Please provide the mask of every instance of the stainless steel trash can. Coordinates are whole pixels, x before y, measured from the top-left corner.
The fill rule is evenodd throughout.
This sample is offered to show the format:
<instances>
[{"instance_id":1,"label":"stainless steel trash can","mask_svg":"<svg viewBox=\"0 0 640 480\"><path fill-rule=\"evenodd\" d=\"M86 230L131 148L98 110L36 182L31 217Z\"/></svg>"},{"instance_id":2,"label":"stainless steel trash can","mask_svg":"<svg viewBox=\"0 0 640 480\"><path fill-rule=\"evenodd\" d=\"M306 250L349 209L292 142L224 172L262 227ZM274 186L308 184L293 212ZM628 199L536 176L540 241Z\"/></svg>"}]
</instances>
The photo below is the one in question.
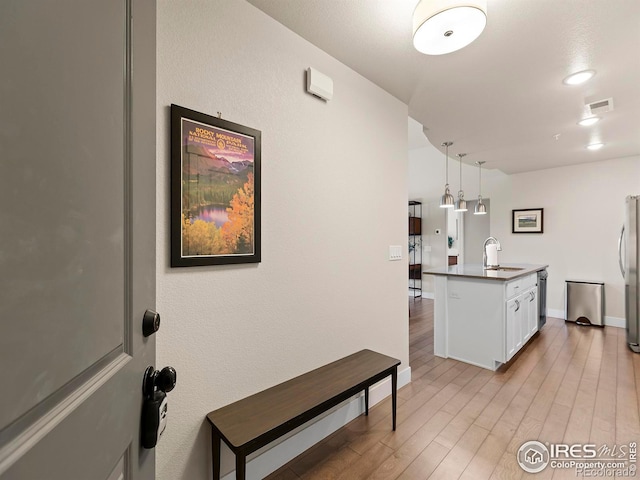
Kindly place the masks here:
<instances>
[{"instance_id":1,"label":"stainless steel trash can","mask_svg":"<svg viewBox=\"0 0 640 480\"><path fill-rule=\"evenodd\" d=\"M570 321L583 325L594 325L604 327L604 282L566 280L566 321Z\"/></svg>"}]
</instances>

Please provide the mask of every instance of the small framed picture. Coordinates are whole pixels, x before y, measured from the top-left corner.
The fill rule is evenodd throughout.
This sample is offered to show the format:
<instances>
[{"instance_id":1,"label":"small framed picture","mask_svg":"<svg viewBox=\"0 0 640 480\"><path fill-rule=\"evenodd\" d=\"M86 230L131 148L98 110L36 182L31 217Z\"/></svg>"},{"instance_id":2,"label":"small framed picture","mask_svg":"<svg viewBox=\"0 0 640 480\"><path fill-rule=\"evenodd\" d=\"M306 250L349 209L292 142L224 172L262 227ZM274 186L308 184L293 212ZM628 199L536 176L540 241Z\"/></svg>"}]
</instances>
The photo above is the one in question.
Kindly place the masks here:
<instances>
[{"instance_id":1,"label":"small framed picture","mask_svg":"<svg viewBox=\"0 0 640 480\"><path fill-rule=\"evenodd\" d=\"M261 132L252 128L178 106L171 105L171 267L180 267L248 263L257 263L261 261L260 222L261 204L260 200Z\"/></svg>"},{"instance_id":2,"label":"small framed picture","mask_svg":"<svg viewBox=\"0 0 640 480\"><path fill-rule=\"evenodd\" d=\"M524 209L512 210L512 233L543 233L543 208L537 209Z\"/></svg>"}]
</instances>

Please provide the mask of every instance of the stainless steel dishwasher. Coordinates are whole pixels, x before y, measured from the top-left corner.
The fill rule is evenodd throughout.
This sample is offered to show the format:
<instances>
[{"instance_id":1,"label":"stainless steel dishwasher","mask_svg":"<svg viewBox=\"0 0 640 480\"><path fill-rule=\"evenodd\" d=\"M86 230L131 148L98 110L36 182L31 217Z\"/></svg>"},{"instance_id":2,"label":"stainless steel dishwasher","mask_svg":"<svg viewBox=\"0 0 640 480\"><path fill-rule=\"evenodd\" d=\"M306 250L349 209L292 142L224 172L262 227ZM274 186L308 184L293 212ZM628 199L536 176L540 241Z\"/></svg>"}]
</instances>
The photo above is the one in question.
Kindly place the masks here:
<instances>
[{"instance_id":1,"label":"stainless steel dishwasher","mask_svg":"<svg viewBox=\"0 0 640 480\"><path fill-rule=\"evenodd\" d=\"M546 269L538 271L538 294L539 310L538 308L539 314L538 329L539 331L546 322L547 318L546 311L547 281L548 274Z\"/></svg>"}]
</instances>

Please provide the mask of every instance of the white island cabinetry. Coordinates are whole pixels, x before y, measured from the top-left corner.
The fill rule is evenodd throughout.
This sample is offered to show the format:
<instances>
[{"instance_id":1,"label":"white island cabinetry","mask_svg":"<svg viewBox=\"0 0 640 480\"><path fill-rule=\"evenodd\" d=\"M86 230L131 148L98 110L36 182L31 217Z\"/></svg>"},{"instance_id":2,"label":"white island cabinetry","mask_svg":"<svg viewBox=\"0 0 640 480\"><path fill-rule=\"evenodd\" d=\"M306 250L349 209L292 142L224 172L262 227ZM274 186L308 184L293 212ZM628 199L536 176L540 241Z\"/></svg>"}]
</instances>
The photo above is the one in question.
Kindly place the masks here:
<instances>
[{"instance_id":1,"label":"white island cabinetry","mask_svg":"<svg viewBox=\"0 0 640 480\"><path fill-rule=\"evenodd\" d=\"M463 265L442 269L428 270L425 274L435 274L434 351L435 355L446 358L452 358L492 370L507 362L527 343L538 330L538 308L537 271L546 269L546 265L524 265L505 271L486 271L480 266Z\"/></svg>"}]
</instances>

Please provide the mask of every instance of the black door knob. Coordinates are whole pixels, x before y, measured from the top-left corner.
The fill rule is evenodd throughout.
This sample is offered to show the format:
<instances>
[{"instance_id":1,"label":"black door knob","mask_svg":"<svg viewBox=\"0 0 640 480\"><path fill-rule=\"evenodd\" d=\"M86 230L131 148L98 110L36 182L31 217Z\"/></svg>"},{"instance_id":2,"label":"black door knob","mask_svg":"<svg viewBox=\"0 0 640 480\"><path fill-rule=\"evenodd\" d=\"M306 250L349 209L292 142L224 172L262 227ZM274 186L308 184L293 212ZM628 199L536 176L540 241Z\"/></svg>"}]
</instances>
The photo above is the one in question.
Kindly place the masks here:
<instances>
[{"instance_id":1,"label":"black door knob","mask_svg":"<svg viewBox=\"0 0 640 480\"><path fill-rule=\"evenodd\" d=\"M157 376L156 380L156 384L158 389L167 393L173 390L176 384L177 378L177 372L172 366L168 366L163 368Z\"/></svg>"},{"instance_id":2,"label":"black door knob","mask_svg":"<svg viewBox=\"0 0 640 480\"><path fill-rule=\"evenodd\" d=\"M160 326L160 315L156 312L152 310L146 310L143 317L143 324L142 328L144 337L147 337L157 332Z\"/></svg>"},{"instance_id":3,"label":"black door knob","mask_svg":"<svg viewBox=\"0 0 640 480\"><path fill-rule=\"evenodd\" d=\"M155 369L153 366L148 366L144 374L143 383L143 394L148 398L152 397L155 391L161 391L165 393L172 391L176 385L177 379L177 373L175 369L169 366L165 367L160 371Z\"/></svg>"}]
</instances>

